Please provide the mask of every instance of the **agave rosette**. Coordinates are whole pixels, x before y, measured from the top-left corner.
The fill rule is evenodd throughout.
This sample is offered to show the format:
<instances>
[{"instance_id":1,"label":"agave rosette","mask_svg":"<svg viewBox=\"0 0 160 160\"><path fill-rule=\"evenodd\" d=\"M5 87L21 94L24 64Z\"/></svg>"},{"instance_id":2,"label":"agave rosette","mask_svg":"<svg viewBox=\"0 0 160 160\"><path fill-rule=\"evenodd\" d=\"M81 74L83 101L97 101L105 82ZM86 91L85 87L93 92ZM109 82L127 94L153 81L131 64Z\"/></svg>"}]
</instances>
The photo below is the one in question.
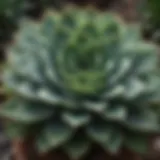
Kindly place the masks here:
<instances>
[{"instance_id":1,"label":"agave rosette","mask_svg":"<svg viewBox=\"0 0 160 160\"><path fill-rule=\"evenodd\" d=\"M4 74L4 84L9 92L13 93L13 97L1 110L1 115L12 120L13 124L9 127L10 134L15 136L22 137L31 130L37 126L40 126L39 131L36 137L36 146L42 153L61 146L71 157L76 158L81 156L87 152L94 141L108 151L115 153L123 146L127 147L141 153L147 149L147 140L150 135L154 133L160 132L159 119L159 115L152 107L153 103L159 99L159 77L157 74L157 51L155 46L143 42L136 27L129 27L122 23L115 15L108 13L98 13L92 10L86 10L70 9L60 13L47 12L40 23L25 21L17 35L15 43L11 46L8 52L8 62Z\"/></svg>"}]
</instances>

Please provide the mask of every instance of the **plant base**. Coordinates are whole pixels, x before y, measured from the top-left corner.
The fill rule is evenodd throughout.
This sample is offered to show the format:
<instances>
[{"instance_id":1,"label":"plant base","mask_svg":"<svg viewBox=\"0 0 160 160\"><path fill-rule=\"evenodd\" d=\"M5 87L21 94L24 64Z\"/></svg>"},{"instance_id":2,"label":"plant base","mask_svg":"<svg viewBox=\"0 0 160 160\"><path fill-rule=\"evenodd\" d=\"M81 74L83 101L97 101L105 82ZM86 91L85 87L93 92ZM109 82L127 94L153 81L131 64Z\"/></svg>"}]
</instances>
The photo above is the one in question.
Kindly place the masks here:
<instances>
[{"instance_id":1,"label":"plant base","mask_svg":"<svg viewBox=\"0 0 160 160\"><path fill-rule=\"evenodd\" d=\"M12 143L13 144L12 149L13 147L13 160L70 160L67 155L60 151L57 151L43 155L37 155L37 153L34 148L33 145L32 141L26 142L19 140L17 140ZM84 156L83 160L142 160L142 157L137 154L136 154L125 149L124 149L116 156L112 156L101 149L99 147L95 146L94 146L90 153L85 157Z\"/></svg>"}]
</instances>

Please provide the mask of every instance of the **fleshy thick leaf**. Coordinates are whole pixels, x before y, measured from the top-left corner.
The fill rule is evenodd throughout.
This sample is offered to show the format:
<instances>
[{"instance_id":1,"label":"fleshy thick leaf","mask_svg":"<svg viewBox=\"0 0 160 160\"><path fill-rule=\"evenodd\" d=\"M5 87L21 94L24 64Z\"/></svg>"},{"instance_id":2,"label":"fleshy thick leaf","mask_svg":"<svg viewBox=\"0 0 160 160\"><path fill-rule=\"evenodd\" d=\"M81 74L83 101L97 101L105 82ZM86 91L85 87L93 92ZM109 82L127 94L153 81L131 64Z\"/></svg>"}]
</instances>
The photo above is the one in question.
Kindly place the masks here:
<instances>
[{"instance_id":1,"label":"fleshy thick leaf","mask_svg":"<svg viewBox=\"0 0 160 160\"><path fill-rule=\"evenodd\" d=\"M105 114L105 118L111 120L116 121L120 121L118 122L126 120L127 116L127 112L126 107L121 105L116 105L118 106L110 106L106 111L104 114Z\"/></svg>"},{"instance_id":2,"label":"fleshy thick leaf","mask_svg":"<svg viewBox=\"0 0 160 160\"><path fill-rule=\"evenodd\" d=\"M103 94L103 98L109 99L107 98L112 99L119 97L117 98L121 97L120 98L124 96L125 92L125 88L122 84L118 84L120 85L117 85L110 89L110 90Z\"/></svg>"},{"instance_id":3,"label":"fleshy thick leaf","mask_svg":"<svg viewBox=\"0 0 160 160\"><path fill-rule=\"evenodd\" d=\"M50 149L54 149L58 147L59 147L65 143L69 140L70 140L71 137L73 132L71 128L64 123L59 121L53 120L53 122L52 123L48 125L43 128L41 133L40 134L37 139L37 147L40 152L46 152L50 150Z\"/></svg>"},{"instance_id":4,"label":"fleshy thick leaf","mask_svg":"<svg viewBox=\"0 0 160 160\"><path fill-rule=\"evenodd\" d=\"M144 82L137 79L132 78L132 79L129 80L129 82L126 87L126 92L125 97L130 100L131 98L131 100L137 98L138 97L145 92L147 91L145 90L147 86L146 85Z\"/></svg>"},{"instance_id":5,"label":"fleshy thick leaf","mask_svg":"<svg viewBox=\"0 0 160 160\"><path fill-rule=\"evenodd\" d=\"M90 124L87 128L87 133L89 137L93 139L93 141L94 141L101 145L104 149L109 151L113 153L117 152L121 146L123 138L122 139L122 134L116 129L115 129L110 125L106 124L103 122L99 122L94 124L95 123Z\"/></svg>"},{"instance_id":6,"label":"fleshy thick leaf","mask_svg":"<svg viewBox=\"0 0 160 160\"><path fill-rule=\"evenodd\" d=\"M81 127L86 125L90 122L91 116L90 117L89 113L78 111L80 112L75 111L77 112L66 112L62 113L62 117L63 121L73 128L76 128Z\"/></svg>"},{"instance_id":7,"label":"fleshy thick leaf","mask_svg":"<svg viewBox=\"0 0 160 160\"><path fill-rule=\"evenodd\" d=\"M12 120L21 122L26 123L36 123L40 121L43 121L49 118L53 115L54 111L55 110L52 110L47 106L41 103L34 103L28 102L24 100L25 101L18 99L14 99L10 101L2 108L1 108L0 112L1 116L3 116L7 118L12 119Z\"/></svg>"},{"instance_id":8,"label":"fleshy thick leaf","mask_svg":"<svg viewBox=\"0 0 160 160\"><path fill-rule=\"evenodd\" d=\"M86 101L81 104L88 110L91 111L98 113L96 112L101 113L103 113L105 110L106 109L108 108L108 104L107 103L102 101L103 102L96 102L92 101L94 102L90 101Z\"/></svg>"},{"instance_id":9,"label":"fleshy thick leaf","mask_svg":"<svg viewBox=\"0 0 160 160\"><path fill-rule=\"evenodd\" d=\"M105 122L99 122L94 124L94 122L92 122L87 128L87 132L88 136L92 138L93 140L98 142L101 143L108 143L110 137L111 131L110 127L109 125L104 123Z\"/></svg>"},{"instance_id":10,"label":"fleshy thick leaf","mask_svg":"<svg viewBox=\"0 0 160 160\"><path fill-rule=\"evenodd\" d=\"M78 160L81 158L82 158L82 156L86 155L87 151L89 151L90 147L90 143L87 138L83 135L80 135L75 137L64 146L66 147L64 147L66 152L67 152L71 159Z\"/></svg>"},{"instance_id":11,"label":"fleshy thick leaf","mask_svg":"<svg viewBox=\"0 0 160 160\"><path fill-rule=\"evenodd\" d=\"M129 129L141 132L148 133L152 133L156 132L155 133L160 131L159 121L158 120L158 116L153 112L151 111L147 112L149 111L143 111L143 113L139 113L132 115L131 114L127 122L125 122L127 125Z\"/></svg>"},{"instance_id":12,"label":"fleshy thick leaf","mask_svg":"<svg viewBox=\"0 0 160 160\"><path fill-rule=\"evenodd\" d=\"M149 148L149 140L148 142L149 138L147 136L139 134L140 135L136 134L130 134L132 135L128 135L126 138L125 142L125 146L128 148L130 148L130 149L142 154L147 153L147 152Z\"/></svg>"},{"instance_id":13,"label":"fleshy thick leaf","mask_svg":"<svg viewBox=\"0 0 160 160\"><path fill-rule=\"evenodd\" d=\"M112 131L112 133L110 137L109 144L108 142L107 148L109 152L114 154L118 152L120 149L123 143L123 140L124 138L122 134L119 130L115 129Z\"/></svg>"}]
</instances>

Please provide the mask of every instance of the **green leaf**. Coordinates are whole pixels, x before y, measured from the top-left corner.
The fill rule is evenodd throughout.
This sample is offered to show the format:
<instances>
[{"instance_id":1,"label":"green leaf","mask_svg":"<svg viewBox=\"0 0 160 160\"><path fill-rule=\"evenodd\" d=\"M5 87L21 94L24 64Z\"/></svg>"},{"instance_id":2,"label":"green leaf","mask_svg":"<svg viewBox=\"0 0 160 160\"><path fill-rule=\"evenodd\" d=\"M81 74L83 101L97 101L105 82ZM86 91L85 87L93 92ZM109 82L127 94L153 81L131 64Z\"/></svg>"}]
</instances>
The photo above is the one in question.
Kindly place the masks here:
<instances>
[{"instance_id":1,"label":"green leaf","mask_svg":"<svg viewBox=\"0 0 160 160\"><path fill-rule=\"evenodd\" d=\"M113 130L113 131L110 138L107 149L108 149L109 152L114 153L114 154L118 152L122 145L123 141L123 137L122 133L118 130L114 129L116 130Z\"/></svg>"},{"instance_id":2,"label":"green leaf","mask_svg":"<svg viewBox=\"0 0 160 160\"><path fill-rule=\"evenodd\" d=\"M90 111L92 111L98 113L96 112L101 113L103 113L104 112L107 107L108 109L108 104L107 103L102 101L101 103L101 101L99 102L95 101L97 102L91 101L84 101L82 104L84 107Z\"/></svg>"},{"instance_id":3,"label":"green leaf","mask_svg":"<svg viewBox=\"0 0 160 160\"><path fill-rule=\"evenodd\" d=\"M98 122L96 123L92 122L92 123L88 125L87 130L86 130L89 137L90 137L95 141L99 143L108 143L109 137L110 139L111 130L109 125L103 122Z\"/></svg>"},{"instance_id":4,"label":"green leaf","mask_svg":"<svg viewBox=\"0 0 160 160\"><path fill-rule=\"evenodd\" d=\"M62 120L70 126L74 128L77 128L88 124L91 118L89 114L85 112L77 111L73 112L66 112L62 113Z\"/></svg>"},{"instance_id":5,"label":"green leaf","mask_svg":"<svg viewBox=\"0 0 160 160\"><path fill-rule=\"evenodd\" d=\"M133 114L129 116L128 120L124 123L126 123L128 128L132 130L148 133L158 132L160 131L160 127L159 122L158 115L156 115L156 113L149 111L141 111L141 113L136 113L134 116Z\"/></svg>"},{"instance_id":6,"label":"green leaf","mask_svg":"<svg viewBox=\"0 0 160 160\"><path fill-rule=\"evenodd\" d=\"M109 151L113 153L117 152L121 146L122 142L123 139L121 134L119 130L115 129L110 125L106 124L103 122L99 122L97 123L93 123L87 128L87 132L88 136L94 140L96 142L101 145L104 149Z\"/></svg>"},{"instance_id":7,"label":"green leaf","mask_svg":"<svg viewBox=\"0 0 160 160\"><path fill-rule=\"evenodd\" d=\"M90 143L87 138L83 135L77 135L79 136L75 135L77 136L75 137L64 146L65 151L67 152L71 159L78 160L84 156L89 151L90 147Z\"/></svg>"},{"instance_id":8,"label":"green leaf","mask_svg":"<svg viewBox=\"0 0 160 160\"><path fill-rule=\"evenodd\" d=\"M105 94L104 92L103 98L116 98L114 97L118 98L116 97L122 97L124 95L125 91L125 87L123 85L119 84L119 85L114 86L116 87L111 88L111 90L106 92Z\"/></svg>"},{"instance_id":9,"label":"green leaf","mask_svg":"<svg viewBox=\"0 0 160 160\"><path fill-rule=\"evenodd\" d=\"M50 41L52 37L53 38L55 35L55 28L54 30L55 26L55 22L53 21L54 20L52 19L56 17L53 17L53 13L49 11L48 13L47 11L47 18L46 16L45 20L44 24L46 24L42 26L42 30L43 34L47 35L49 38ZM57 16L56 14L55 16Z\"/></svg>"},{"instance_id":10,"label":"green leaf","mask_svg":"<svg viewBox=\"0 0 160 160\"><path fill-rule=\"evenodd\" d=\"M127 116L127 112L126 107L121 105L116 105L118 106L110 106L106 111L104 114L105 114L105 118L109 119L110 120L118 121L122 121L126 120Z\"/></svg>"},{"instance_id":11,"label":"green leaf","mask_svg":"<svg viewBox=\"0 0 160 160\"><path fill-rule=\"evenodd\" d=\"M130 77L129 82L127 82L125 96L126 99L131 100L132 100L138 97L145 92L146 92L146 83L144 83L144 82L134 78L131 79Z\"/></svg>"},{"instance_id":12,"label":"green leaf","mask_svg":"<svg viewBox=\"0 0 160 160\"><path fill-rule=\"evenodd\" d=\"M13 120L15 121L19 121L25 123L36 123L40 121L43 121L49 118L53 115L54 111L50 108L47 106L41 103L34 103L28 102L24 100L17 99L13 99L8 102L4 106L0 111L0 115Z\"/></svg>"},{"instance_id":13,"label":"green leaf","mask_svg":"<svg viewBox=\"0 0 160 160\"><path fill-rule=\"evenodd\" d=\"M53 122L43 128L41 133L40 134L37 139L37 144L36 142L37 147L40 152L46 152L50 150L50 149L54 149L61 146L62 145L68 141L72 137L72 133L73 133L72 129L64 123L59 121L53 120Z\"/></svg>"},{"instance_id":14,"label":"green leaf","mask_svg":"<svg viewBox=\"0 0 160 160\"><path fill-rule=\"evenodd\" d=\"M125 146L133 150L134 151L135 151L142 154L147 153L147 152L149 148L149 137L145 136L146 135L130 134L132 135L128 135L125 140Z\"/></svg>"},{"instance_id":15,"label":"green leaf","mask_svg":"<svg viewBox=\"0 0 160 160\"><path fill-rule=\"evenodd\" d=\"M37 95L38 99L42 99L42 100L51 104L59 104L63 103L63 100L61 96L60 96L55 92L46 87L42 87L44 88L41 88L38 90Z\"/></svg>"},{"instance_id":16,"label":"green leaf","mask_svg":"<svg viewBox=\"0 0 160 160\"><path fill-rule=\"evenodd\" d=\"M114 63L115 69L111 72L110 76L109 81L113 86L113 84L117 85L115 87L115 89L111 90L109 94L112 95L116 95L120 94L119 95L123 94L123 86L120 86L115 83L117 83L127 75L130 70L132 66L132 60L131 58L126 56L121 56L123 57L119 57L117 58L119 59L114 61L115 65Z\"/></svg>"}]
</instances>

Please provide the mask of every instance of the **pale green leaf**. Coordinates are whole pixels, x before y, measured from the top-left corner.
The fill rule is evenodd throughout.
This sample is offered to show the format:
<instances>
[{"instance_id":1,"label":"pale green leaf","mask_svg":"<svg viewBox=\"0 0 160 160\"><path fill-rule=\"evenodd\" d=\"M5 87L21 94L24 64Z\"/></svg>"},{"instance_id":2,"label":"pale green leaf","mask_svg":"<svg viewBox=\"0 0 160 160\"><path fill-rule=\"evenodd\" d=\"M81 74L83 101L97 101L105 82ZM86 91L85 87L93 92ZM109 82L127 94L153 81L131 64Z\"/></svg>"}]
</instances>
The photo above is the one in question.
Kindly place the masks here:
<instances>
[{"instance_id":1,"label":"pale green leaf","mask_svg":"<svg viewBox=\"0 0 160 160\"><path fill-rule=\"evenodd\" d=\"M62 120L70 126L74 128L81 127L88 124L89 123L91 118L89 114L89 113L79 111L73 112L68 112L70 111L62 113Z\"/></svg>"},{"instance_id":2,"label":"pale green leaf","mask_svg":"<svg viewBox=\"0 0 160 160\"><path fill-rule=\"evenodd\" d=\"M92 101L84 101L82 104L86 109L97 113L98 112L99 113L103 113L104 112L107 107L108 109L108 104L106 102L100 101L101 102L94 101L96 102Z\"/></svg>"},{"instance_id":3,"label":"pale green leaf","mask_svg":"<svg viewBox=\"0 0 160 160\"><path fill-rule=\"evenodd\" d=\"M127 116L127 110L125 106L121 105L118 105L114 106L110 106L106 111L104 114L106 119L117 121L122 121L126 120Z\"/></svg>"}]
</instances>

